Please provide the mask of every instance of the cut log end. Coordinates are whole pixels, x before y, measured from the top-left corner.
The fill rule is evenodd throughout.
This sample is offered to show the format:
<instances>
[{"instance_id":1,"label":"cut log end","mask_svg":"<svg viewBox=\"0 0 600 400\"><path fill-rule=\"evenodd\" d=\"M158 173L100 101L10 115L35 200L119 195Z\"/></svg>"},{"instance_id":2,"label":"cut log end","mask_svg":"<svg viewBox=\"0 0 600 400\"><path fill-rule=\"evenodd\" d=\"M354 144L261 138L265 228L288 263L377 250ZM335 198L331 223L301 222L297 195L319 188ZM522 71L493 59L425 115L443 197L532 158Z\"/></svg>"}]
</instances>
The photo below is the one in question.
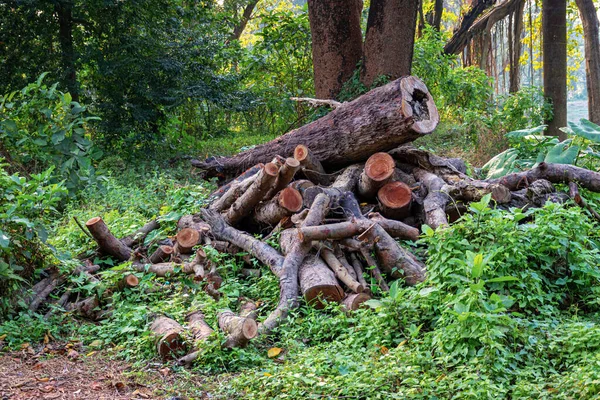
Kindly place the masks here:
<instances>
[{"instance_id":1,"label":"cut log end","mask_svg":"<svg viewBox=\"0 0 600 400\"><path fill-rule=\"evenodd\" d=\"M132 288L137 287L139 284L139 280L135 275L131 274L129 274L123 278L123 283L125 287Z\"/></svg>"},{"instance_id":2,"label":"cut log end","mask_svg":"<svg viewBox=\"0 0 600 400\"><path fill-rule=\"evenodd\" d=\"M297 212L301 210L303 205L303 198L299 191L291 187L287 187L280 192L279 199L279 205L289 211L293 213Z\"/></svg>"},{"instance_id":3,"label":"cut log end","mask_svg":"<svg viewBox=\"0 0 600 400\"><path fill-rule=\"evenodd\" d=\"M404 115L413 119L412 130L420 134L429 134L435 129L439 121L439 114L432 97L424 83L416 77L408 76L400 81L400 86L402 94L402 111Z\"/></svg>"},{"instance_id":4,"label":"cut log end","mask_svg":"<svg viewBox=\"0 0 600 400\"><path fill-rule=\"evenodd\" d=\"M185 254L189 254L194 246L198 244L200 240L200 234L197 230L190 228L185 228L178 232L176 237L177 241L177 247L179 252Z\"/></svg>"},{"instance_id":5,"label":"cut log end","mask_svg":"<svg viewBox=\"0 0 600 400\"><path fill-rule=\"evenodd\" d=\"M248 340L252 339L256 337L258 332L258 328L257 324L255 320L251 318L246 318L243 323L242 326L242 335Z\"/></svg>"},{"instance_id":6,"label":"cut log end","mask_svg":"<svg viewBox=\"0 0 600 400\"><path fill-rule=\"evenodd\" d=\"M365 293L358 293L356 294L350 294L346 296L342 302L343 307L348 311L352 311L356 310L362 306L365 302L371 299L369 295Z\"/></svg>"},{"instance_id":7,"label":"cut log end","mask_svg":"<svg viewBox=\"0 0 600 400\"><path fill-rule=\"evenodd\" d=\"M165 359L171 359L176 354L180 352L185 349L185 344L183 340L180 335L180 331L171 331L162 336L157 343L157 351L161 358Z\"/></svg>"},{"instance_id":8,"label":"cut log end","mask_svg":"<svg viewBox=\"0 0 600 400\"><path fill-rule=\"evenodd\" d=\"M86 225L89 229L89 227L93 226L103 220L102 219L101 217L93 217L86 222Z\"/></svg>"},{"instance_id":9,"label":"cut log end","mask_svg":"<svg viewBox=\"0 0 600 400\"><path fill-rule=\"evenodd\" d=\"M264 170L266 174L272 176L272 177L276 177L278 175L279 167L276 163L272 162L265 164Z\"/></svg>"},{"instance_id":10,"label":"cut log end","mask_svg":"<svg viewBox=\"0 0 600 400\"><path fill-rule=\"evenodd\" d=\"M310 287L309 289L304 292L304 297L307 303L317 309L321 309L325 307L326 302L331 302L340 303L344 297L344 293L342 289L339 285L335 284L333 285L322 285Z\"/></svg>"},{"instance_id":11,"label":"cut log end","mask_svg":"<svg viewBox=\"0 0 600 400\"><path fill-rule=\"evenodd\" d=\"M300 164L304 161L309 157L309 149L304 145L301 144L297 146L296 147L294 151L294 159L298 161Z\"/></svg>"},{"instance_id":12,"label":"cut log end","mask_svg":"<svg viewBox=\"0 0 600 400\"><path fill-rule=\"evenodd\" d=\"M378 192L378 198L381 205L383 215L392 219L399 219L407 217L412 197L411 189L405 184L401 182L392 182L383 186Z\"/></svg>"},{"instance_id":13,"label":"cut log end","mask_svg":"<svg viewBox=\"0 0 600 400\"><path fill-rule=\"evenodd\" d=\"M372 180L376 182L381 182L385 181L391 177L394 173L395 169L395 162L393 158L387 153L380 152L373 154L367 161L364 170L366 175Z\"/></svg>"}]
</instances>

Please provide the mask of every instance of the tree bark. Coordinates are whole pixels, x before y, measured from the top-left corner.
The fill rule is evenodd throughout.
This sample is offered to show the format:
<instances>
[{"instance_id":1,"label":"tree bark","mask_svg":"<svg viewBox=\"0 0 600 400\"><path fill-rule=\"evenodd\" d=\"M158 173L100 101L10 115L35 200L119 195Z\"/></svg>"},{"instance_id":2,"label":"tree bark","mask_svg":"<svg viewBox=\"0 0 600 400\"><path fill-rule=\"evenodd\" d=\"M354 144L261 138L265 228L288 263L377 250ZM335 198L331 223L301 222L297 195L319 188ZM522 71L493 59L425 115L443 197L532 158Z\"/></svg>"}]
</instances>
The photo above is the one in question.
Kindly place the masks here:
<instances>
[{"instance_id":1,"label":"tree bark","mask_svg":"<svg viewBox=\"0 0 600 400\"><path fill-rule=\"evenodd\" d=\"M318 309L322 309L325 305L324 301L339 303L343 299L344 293L337 281L333 272L327 266L321 258L314 254L310 254L304 260L299 270L299 275L300 289L305 300L308 304Z\"/></svg>"},{"instance_id":2,"label":"tree bark","mask_svg":"<svg viewBox=\"0 0 600 400\"><path fill-rule=\"evenodd\" d=\"M263 203L256 207L254 215L254 219L259 222L267 225L274 226L278 224L282 219L291 215L296 212L300 211L303 205L303 200L301 194L296 190L292 188L285 188L270 200Z\"/></svg>"},{"instance_id":3,"label":"tree bark","mask_svg":"<svg viewBox=\"0 0 600 400\"><path fill-rule=\"evenodd\" d=\"M432 24L433 28L437 30L439 33L441 25L441 21L444 9L444 4L443 0L435 0L434 9L433 19Z\"/></svg>"},{"instance_id":4,"label":"tree bark","mask_svg":"<svg viewBox=\"0 0 600 400\"><path fill-rule=\"evenodd\" d=\"M354 311L358 309L365 302L372 298L368 294L364 293L355 293L353 294L349 294L343 299L342 304L346 311Z\"/></svg>"},{"instance_id":5,"label":"tree bark","mask_svg":"<svg viewBox=\"0 0 600 400\"><path fill-rule=\"evenodd\" d=\"M312 52L315 88L316 97L322 99L336 99L344 83L351 77L362 54L362 34L360 25L362 6L362 2L358 0L308 0L308 7L312 41Z\"/></svg>"},{"instance_id":6,"label":"tree bark","mask_svg":"<svg viewBox=\"0 0 600 400\"><path fill-rule=\"evenodd\" d=\"M219 314L218 323L221 330L228 334L226 341L223 345L224 348L245 347L251 339L257 336L258 330L256 321L254 319L247 317L242 317L235 315L231 310L225 310Z\"/></svg>"},{"instance_id":7,"label":"tree bark","mask_svg":"<svg viewBox=\"0 0 600 400\"><path fill-rule=\"evenodd\" d=\"M596 9L593 0L576 0L583 26L584 32L585 53L586 65L586 76L588 99L588 116L589 120L596 124L600 124L600 41L599 22Z\"/></svg>"},{"instance_id":8,"label":"tree bark","mask_svg":"<svg viewBox=\"0 0 600 400\"><path fill-rule=\"evenodd\" d=\"M268 162L277 154L290 155L298 145L306 145L325 168L343 166L365 160L374 153L381 151L388 151L400 145L432 132L439 121L439 115L432 98L424 84L417 78L409 76L397 80L373 90L353 101L342 105L318 120L290 132L268 143L256 147L229 158L210 159L205 162L192 162L196 166L205 170L207 176L225 175L235 176L250 166L262 162Z\"/></svg>"},{"instance_id":9,"label":"tree bark","mask_svg":"<svg viewBox=\"0 0 600 400\"><path fill-rule=\"evenodd\" d=\"M63 78L66 84L68 91L71 95L73 101L79 102L79 90L76 73L75 60L75 54L73 42L73 34L72 1L64 0L55 1L55 9L59 26L59 41L61 49L61 59L63 71Z\"/></svg>"},{"instance_id":10,"label":"tree bark","mask_svg":"<svg viewBox=\"0 0 600 400\"><path fill-rule=\"evenodd\" d=\"M356 293L362 293L365 289L357 280L353 278L349 272L332 251L326 248L322 248L320 251L321 256L327 264L335 274L335 276L351 290Z\"/></svg>"},{"instance_id":11,"label":"tree bark","mask_svg":"<svg viewBox=\"0 0 600 400\"><path fill-rule=\"evenodd\" d=\"M174 251L173 247L164 245L162 245L157 248L153 254L149 257L149 261L153 264L155 264L163 262L168 261L172 255Z\"/></svg>"},{"instance_id":12,"label":"tree bark","mask_svg":"<svg viewBox=\"0 0 600 400\"><path fill-rule=\"evenodd\" d=\"M92 236L98 244L101 251L116 258L121 261L126 261L130 259L132 252L132 250L120 241L114 237L107 226L104 222L101 217L94 217L86 222L86 226Z\"/></svg>"},{"instance_id":13,"label":"tree bark","mask_svg":"<svg viewBox=\"0 0 600 400\"><path fill-rule=\"evenodd\" d=\"M547 122L548 127L545 135L558 136L561 141L567 138L566 134L559 129L567 125L567 21L566 14L567 4L566 0L544 0L542 8L543 54L543 69L544 95L553 106L553 118Z\"/></svg>"},{"instance_id":14,"label":"tree bark","mask_svg":"<svg viewBox=\"0 0 600 400\"><path fill-rule=\"evenodd\" d=\"M213 329L206 323L204 314L200 311L196 311L187 315L186 319L188 323L188 327L191 331L194 341L194 350L185 356L178 359L177 361L178 365L185 366L189 366L199 357L201 352L198 348L199 344L207 339L213 333Z\"/></svg>"},{"instance_id":15,"label":"tree bark","mask_svg":"<svg viewBox=\"0 0 600 400\"><path fill-rule=\"evenodd\" d=\"M451 38L446 44L443 51L447 54L460 54L467 45L473 36L473 33L469 31L471 27L483 12L494 4L495 0L476 0L476 1L462 18L459 27L455 29Z\"/></svg>"},{"instance_id":16,"label":"tree bark","mask_svg":"<svg viewBox=\"0 0 600 400\"><path fill-rule=\"evenodd\" d=\"M391 79L396 79L402 76L410 75L411 71L418 6L418 1L412 0L371 0L365 38L361 80L365 86L371 87L378 76L385 76Z\"/></svg>"},{"instance_id":17,"label":"tree bark","mask_svg":"<svg viewBox=\"0 0 600 400\"><path fill-rule=\"evenodd\" d=\"M517 4L514 12L513 39L513 47L512 45L513 52L511 61L509 81L509 92L514 93L518 91L520 87L520 60L522 47L521 38L523 27L523 17L525 4L525 0L520 0Z\"/></svg>"},{"instance_id":18,"label":"tree bark","mask_svg":"<svg viewBox=\"0 0 600 400\"><path fill-rule=\"evenodd\" d=\"M144 243L146 236L151 232L155 230L160 228L160 224L156 219L147 223L139 229L132 234L120 240L126 246L130 248L134 248L136 246Z\"/></svg>"},{"instance_id":19,"label":"tree bark","mask_svg":"<svg viewBox=\"0 0 600 400\"><path fill-rule=\"evenodd\" d=\"M241 19L238 23L234 28L233 32L229 40L239 40L250 19L255 8L259 1L260 0L251 0L244 8Z\"/></svg>"}]
</instances>

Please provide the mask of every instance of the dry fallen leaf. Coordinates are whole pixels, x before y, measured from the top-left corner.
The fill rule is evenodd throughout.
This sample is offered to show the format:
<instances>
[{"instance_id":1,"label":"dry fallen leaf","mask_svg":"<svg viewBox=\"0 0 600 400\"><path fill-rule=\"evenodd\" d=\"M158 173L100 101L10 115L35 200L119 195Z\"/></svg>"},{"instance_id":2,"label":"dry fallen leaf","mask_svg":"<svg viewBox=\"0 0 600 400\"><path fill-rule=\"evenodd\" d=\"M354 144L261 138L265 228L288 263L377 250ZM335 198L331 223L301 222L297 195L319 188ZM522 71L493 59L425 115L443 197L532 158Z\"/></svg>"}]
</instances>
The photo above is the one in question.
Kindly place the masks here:
<instances>
[{"instance_id":1,"label":"dry fallen leaf","mask_svg":"<svg viewBox=\"0 0 600 400\"><path fill-rule=\"evenodd\" d=\"M37 370L41 369L44 365L43 363L39 363L35 364L32 368L33 370Z\"/></svg>"},{"instance_id":2,"label":"dry fallen leaf","mask_svg":"<svg viewBox=\"0 0 600 400\"><path fill-rule=\"evenodd\" d=\"M113 387L114 387L118 390L116 391L121 391L125 389L126 385L121 381L116 381L118 382L113 382Z\"/></svg>"},{"instance_id":3,"label":"dry fallen leaf","mask_svg":"<svg viewBox=\"0 0 600 400\"><path fill-rule=\"evenodd\" d=\"M165 377L169 375L170 371L170 369L168 368L161 368L163 369L159 369L159 371L161 374L161 375L165 376Z\"/></svg>"},{"instance_id":4,"label":"dry fallen leaf","mask_svg":"<svg viewBox=\"0 0 600 400\"><path fill-rule=\"evenodd\" d=\"M43 377L45 378L36 378L37 381L42 382L47 382L51 379L47 377Z\"/></svg>"},{"instance_id":5,"label":"dry fallen leaf","mask_svg":"<svg viewBox=\"0 0 600 400\"><path fill-rule=\"evenodd\" d=\"M92 382L90 386L92 389L93 390L101 390L102 388L102 384L98 382Z\"/></svg>"},{"instance_id":6,"label":"dry fallen leaf","mask_svg":"<svg viewBox=\"0 0 600 400\"><path fill-rule=\"evenodd\" d=\"M282 351L284 349L276 347L275 347L268 349L268 357L271 358L278 356Z\"/></svg>"},{"instance_id":7,"label":"dry fallen leaf","mask_svg":"<svg viewBox=\"0 0 600 400\"><path fill-rule=\"evenodd\" d=\"M69 351L67 353L67 357L72 360L74 360L78 358L79 357L79 353L73 349L69 349Z\"/></svg>"}]
</instances>

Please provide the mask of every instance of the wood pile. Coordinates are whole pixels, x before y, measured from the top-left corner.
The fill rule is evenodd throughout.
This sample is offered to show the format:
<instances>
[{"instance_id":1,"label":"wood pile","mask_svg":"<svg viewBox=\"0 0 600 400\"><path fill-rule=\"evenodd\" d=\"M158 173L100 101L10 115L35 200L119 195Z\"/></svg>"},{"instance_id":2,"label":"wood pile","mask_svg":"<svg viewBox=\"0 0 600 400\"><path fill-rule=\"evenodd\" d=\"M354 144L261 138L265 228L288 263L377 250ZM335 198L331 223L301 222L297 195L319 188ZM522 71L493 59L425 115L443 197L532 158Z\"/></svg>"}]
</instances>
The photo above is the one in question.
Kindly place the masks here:
<instances>
[{"instance_id":1,"label":"wood pile","mask_svg":"<svg viewBox=\"0 0 600 400\"><path fill-rule=\"evenodd\" d=\"M490 194L497 207L540 207L547 201L562 201L570 195L556 190L554 184L567 184L576 203L590 209L578 190L578 186L600 193L600 174L574 166L542 163L534 169L491 180L478 180L467 176L463 160L436 156L406 143L434 130L439 118L432 99L424 84L415 77L405 77L370 92L352 102L339 105L328 115L275 140L229 158L214 158L193 164L205 170L207 176L219 176L223 185L209 197L208 205L195 214L181 217L176 238L166 240L151 254L141 245L144 236L159 225L154 220L134 234L121 240L115 238L99 216L91 219L84 225L98 244L99 252L121 261L131 261L132 269L140 273L152 273L160 277L184 274L203 284L204 291L219 300L222 280L216 265L208 260L203 246L210 246L220 252L237 255L244 252L267 266L280 281L280 301L269 314L259 316L254 301L245 301L237 312L223 310L218 317L218 326L208 326L200 309L190 313L185 321L195 345L188 349L182 335L185 327L165 316L158 316L150 327L157 339L157 351L164 358L173 357L173 351L188 353L178 361L186 366L198 357L200 344L218 328L227 336L224 347L242 347L258 335L271 333L302 300L319 309L327 302L341 303L348 311L355 310L374 295L389 290L389 282L400 279L407 285L416 285L427 278L425 263L401 241L413 242L418 240L423 223L435 229L446 226L468 210L468 204ZM61 305L89 318L102 318L111 309L104 298L73 299L68 293ZM34 287L30 308L35 310L64 277L54 273ZM129 275L108 292L136 286L137 277ZM90 262L75 272L95 279ZM250 268L243 270L243 276L260 276L260 270ZM269 245L278 237L279 249Z\"/></svg>"}]
</instances>

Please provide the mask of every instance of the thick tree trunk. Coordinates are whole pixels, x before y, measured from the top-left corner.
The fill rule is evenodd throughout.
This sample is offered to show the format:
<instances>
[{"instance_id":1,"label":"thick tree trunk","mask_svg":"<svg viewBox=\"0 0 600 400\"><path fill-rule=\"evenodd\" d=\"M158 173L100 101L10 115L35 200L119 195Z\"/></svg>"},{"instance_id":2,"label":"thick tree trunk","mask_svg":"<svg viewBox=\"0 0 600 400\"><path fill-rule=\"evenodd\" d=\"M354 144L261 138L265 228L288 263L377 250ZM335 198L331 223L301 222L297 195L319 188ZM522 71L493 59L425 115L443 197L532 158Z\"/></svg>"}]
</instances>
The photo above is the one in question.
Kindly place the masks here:
<instances>
[{"instance_id":1,"label":"thick tree trunk","mask_svg":"<svg viewBox=\"0 0 600 400\"><path fill-rule=\"evenodd\" d=\"M315 89L316 97L322 99L333 99L337 97L344 83L351 77L362 54L362 34L360 25L362 6L361 0L308 0L308 7L312 40L312 49Z\"/></svg>"},{"instance_id":2,"label":"thick tree trunk","mask_svg":"<svg viewBox=\"0 0 600 400\"><path fill-rule=\"evenodd\" d=\"M61 49L61 57L63 72L63 77L67 87L68 91L71 95L73 101L79 102L79 89L76 75L75 60L75 54L73 42L73 28L72 9L73 1L60 0L55 2L55 11L57 15L57 19L59 24L59 41Z\"/></svg>"},{"instance_id":3,"label":"thick tree trunk","mask_svg":"<svg viewBox=\"0 0 600 400\"><path fill-rule=\"evenodd\" d=\"M548 121L547 135L557 136L562 140L566 139L566 134L559 129L567 125L567 37L566 0L544 0L542 8L543 52L543 70L544 94L553 107L553 115L552 120Z\"/></svg>"},{"instance_id":4,"label":"thick tree trunk","mask_svg":"<svg viewBox=\"0 0 600 400\"><path fill-rule=\"evenodd\" d=\"M432 132L439 121L439 116L433 100L426 87L417 77L405 77L373 90L353 101L342 105L318 120L290 132L268 143L256 147L229 158L210 159L205 162L192 161L193 165L205 170L208 176L226 175L233 176L260 162L268 162L277 154L290 156L298 145L306 145L325 168L344 166L356 162L364 161L374 153L381 151L388 151L400 145Z\"/></svg>"},{"instance_id":5,"label":"thick tree trunk","mask_svg":"<svg viewBox=\"0 0 600 400\"><path fill-rule=\"evenodd\" d=\"M442 0L435 0L434 9L434 11L432 23L433 28L440 32L441 22L441 21L444 9L444 1Z\"/></svg>"},{"instance_id":6,"label":"thick tree trunk","mask_svg":"<svg viewBox=\"0 0 600 400\"><path fill-rule=\"evenodd\" d=\"M523 29L523 16L525 4L525 0L520 0L517 4L514 13L513 31L512 36L513 41L512 50L512 56L510 68L509 85L509 92L514 93L518 91L520 87L520 61L522 46L521 41L521 37Z\"/></svg>"},{"instance_id":7,"label":"thick tree trunk","mask_svg":"<svg viewBox=\"0 0 600 400\"><path fill-rule=\"evenodd\" d=\"M576 0L583 25L585 46L586 70L586 76L588 99L588 116L589 120L600 125L600 41L599 22L596 9L593 0Z\"/></svg>"},{"instance_id":8,"label":"thick tree trunk","mask_svg":"<svg viewBox=\"0 0 600 400\"><path fill-rule=\"evenodd\" d=\"M418 5L418 1L412 0L371 0L364 46L363 65L361 80L365 86L370 87L378 76L386 76L393 79L410 74L411 70Z\"/></svg>"}]
</instances>

